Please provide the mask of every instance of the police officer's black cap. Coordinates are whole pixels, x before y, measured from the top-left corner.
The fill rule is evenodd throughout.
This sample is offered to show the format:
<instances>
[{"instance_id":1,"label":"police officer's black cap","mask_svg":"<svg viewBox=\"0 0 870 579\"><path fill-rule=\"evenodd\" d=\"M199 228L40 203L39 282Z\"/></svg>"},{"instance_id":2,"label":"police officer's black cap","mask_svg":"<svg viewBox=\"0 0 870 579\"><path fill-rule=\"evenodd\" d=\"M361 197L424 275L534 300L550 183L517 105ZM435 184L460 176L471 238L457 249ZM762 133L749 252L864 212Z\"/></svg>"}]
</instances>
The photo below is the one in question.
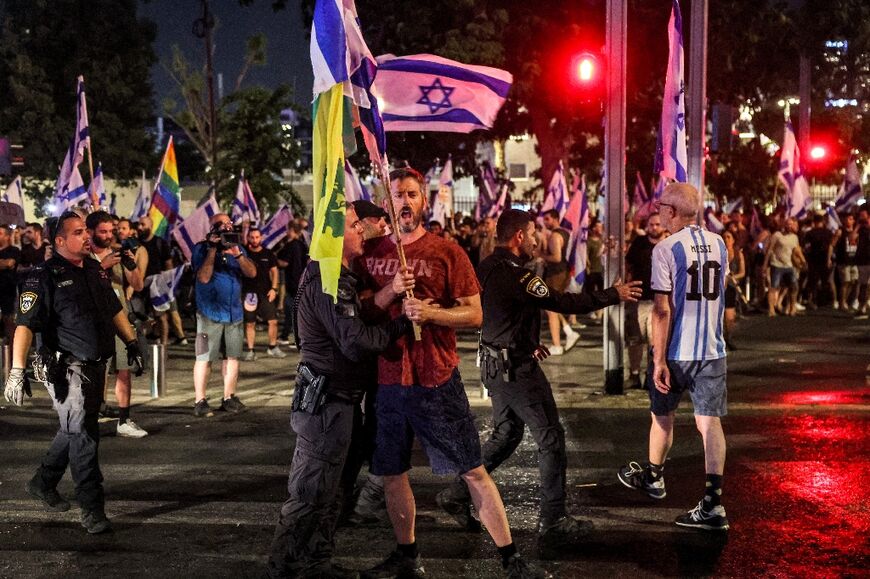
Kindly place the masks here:
<instances>
[{"instance_id":1,"label":"police officer's black cap","mask_svg":"<svg viewBox=\"0 0 870 579\"><path fill-rule=\"evenodd\" d=\"M382 208L369 201L363 200L352 201L352 204L359 220L369 217L382 218L387 218L387 212Z\"/></svg>"}]
</instances>

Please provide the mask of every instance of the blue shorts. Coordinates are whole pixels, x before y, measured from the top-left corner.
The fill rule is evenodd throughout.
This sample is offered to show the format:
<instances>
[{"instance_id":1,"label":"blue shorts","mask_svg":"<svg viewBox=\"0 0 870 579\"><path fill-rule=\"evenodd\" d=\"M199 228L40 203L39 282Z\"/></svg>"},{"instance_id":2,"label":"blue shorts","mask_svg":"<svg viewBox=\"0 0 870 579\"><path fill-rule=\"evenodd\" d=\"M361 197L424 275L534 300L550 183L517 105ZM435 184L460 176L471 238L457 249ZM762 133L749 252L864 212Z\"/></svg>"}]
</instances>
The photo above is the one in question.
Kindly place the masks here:
<instances>
[{"instance_id":1,"label":"blue shorts","mask_svg":"<svg viewBox=\"0 0 870 579\"><path fill-rule=\"evenodd\" d=\"M376 475L399 475L410 470L412 448L414 437L418 437L428 457L433 473L440 475L464 473L482 465L481 446L477 429L458 369L455 369L450 379L442 385L432 388L417 385L405 386L395 384L379 385L376 404L377 426L376 445L372 461L371 472Z\"/></svg>"},{"instance_id":2,"label":"blue shorts","mask_svg":"<svg viewBox=\"0 0 870 579\"><path fill-rule=\"evenodd\" d=\"M664 416L676 410L685 391L688 390L693 403L695 416L721 417L727 415L727 400L726 377L727 370L726 357L704 361L684 361L668 360L667 364L670 371L671 390L666 394L662 394L653 385L652 371L653 365L649 364L647 383L651 385L650 390L651 412L657 416Z\"/></svg>"},{"instance_id":3,"label":"blue shorts","mask_svg":"<svg viewBox=\"0 0 870 579\"><path fill-rule=\"evenodd\" d=\"M787 267L783 268L782 267L770 266L770 273L771 287L775 288L779 288L784 286L789 287L796 285L797 279L794 268Z\"/></svg>"}]
</instances>

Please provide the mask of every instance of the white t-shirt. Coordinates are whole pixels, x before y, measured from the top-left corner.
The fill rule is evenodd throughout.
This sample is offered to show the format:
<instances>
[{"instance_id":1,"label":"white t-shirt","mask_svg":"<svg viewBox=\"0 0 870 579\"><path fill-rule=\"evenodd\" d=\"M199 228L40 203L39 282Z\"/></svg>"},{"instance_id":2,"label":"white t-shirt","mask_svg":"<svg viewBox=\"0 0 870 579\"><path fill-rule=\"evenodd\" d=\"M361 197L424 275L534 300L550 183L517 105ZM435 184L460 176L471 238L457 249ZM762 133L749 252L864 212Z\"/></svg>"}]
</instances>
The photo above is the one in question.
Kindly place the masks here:
<instances>
[{"instance_id":1,"label":"white t-shirt","mask_svg":"<svg viewBox=\"0 0 870 579\"><path fill-rule=\"evenodd\" d=\"M725 283L728 272L727 250L721 236L694 225L690 225L657 243L653 250L651 286L653 292L670 294L671 324L667 355L667 360L702 361L721 358L726 355L722 326L723 322Z\"/></svg>"},{"instance_id":2,"label":"white t-shirt","mask_svg":"<svg viewBox=\"0 0 870 579\"><path fill-rule=\"evenodd\" d=\"M787 233L775 232L771 238L770 246L771 248L770 265L780 268L793 268L792 255L794 250L799 244L799 240L797 235L793 233Z\"/></svg>"}]
</instances>

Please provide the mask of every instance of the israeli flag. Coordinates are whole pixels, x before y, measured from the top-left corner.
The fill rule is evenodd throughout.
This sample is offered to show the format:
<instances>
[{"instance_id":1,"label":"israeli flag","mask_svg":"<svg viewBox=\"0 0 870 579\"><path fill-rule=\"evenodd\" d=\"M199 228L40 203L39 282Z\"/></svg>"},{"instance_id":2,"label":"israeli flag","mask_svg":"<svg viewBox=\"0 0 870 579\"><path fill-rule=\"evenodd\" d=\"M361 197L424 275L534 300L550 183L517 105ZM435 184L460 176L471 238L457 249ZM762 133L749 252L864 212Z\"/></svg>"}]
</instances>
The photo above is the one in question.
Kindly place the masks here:
<instances>
[{"instance_id":1,"label":"israeli flag","mask_svg":"<svg viewBox=\"0 0 870 579\"><path fill-rule=\"evenodd\" d=\"M704 212L704 216L706 229L718 234L722 232L725 228L724 224L717 217L713 208L711 207L707 207Z\"/></svg>"},{"instance_id":2,"label":"israeli flag","mask_svg":"<svg viewBox=\"0 0 870 579\"><path fill-rule=\"evenodd\" d=\"M238 183L236 196L233 201L231 213L231 218L234 224L239 224L246 221L253 225L258 225L261 217L256 200L252 192L248 180L244 178L244 173L242 170Z\"/></svg>"},{"instance_id":3,"label":"israeli flag","mask_svg":"<svg viewBox=\"0 0 870 579\"><path fill-rule=\"evenodd\" d=\"M497 220L510 203L509 198L509 184L505 181L501 186L498 200L491 207L487 216Z\"/></svg>"},{"instance_id":4,"label":"israeli flag","mask_svg":"<svg viewBox=\"0 0 870 579\"><path fill-rule=\"evenodd\" d=\"M443 227L447 226L452 207L453 195L453 176L452 157L448 157L439 174L439 189L435 195L432 210L431 220L438 221Z\"/></svg>"},{"instance_id":5,"label":"israeli flag","mask_svg":"<svg viewBox=\"0 0 870 579\"><path fill-rule=\"evenodd\" d=\"M293 219L293 213L287 205L282 205L267 223L261 230L262 239L261 244L270 250L287 235L286 227Z\"/></svg>"},{"instance_id":6,"label":"israeli flag","mask_svg":"<svg viewBox=\"0 0 870 579\"><path fill-rule=\"evenodd\" d=\"M105 189L103 173L101 163L98 163L90 189L98 200L98 207L103 208L107 206L107 198Z\"/></svg>"},{"instance_id":7,"label":"israeli flag","mask_svg":"<svg viewBox=\"0 0 870 579\"><path fill-rule=\"evenodd\" d=\"M78 168L84 158L84 152L86 148L90 148L90 139L83 76L78 76L77 83L76 129L65 157L55 187L55 192L50 205L54 208L52 212L56 217L82 201L88 199L88 192Z\"/></svg>"},{"instance_id":8,"label":"israeli flag","mask_svg":"<svg viewBox=\"0 0 870 579\"><path fill-rule=\"evenodd\" d=\"M181 278L187 265L184 264L173 269L149 276L145 280L146 287L149 287L149 293L152 305L156 311L162 312L167 311L170 307L171 302L175 300L175 294L180 283Z\"/></svg>"},{"instance_id":9,"label":"israeli flag","mask_svg":"<svg viewBox=\"0 0 870 579\"><path fill-rule=\"evenodd\" d=\"M357 172L347 159L345 159L345 195L347 203L359 200L372 201L371 191L364 185Z\"/></svg>"},{"instance_id":10,"label":"israeli flag","mask_svg":"<svg viewBox=\"0 0 870 579\"><path fill-rule=\"evenodd\" d=\"M2 200L6 202L18 205L23 209L24 204L22 184L22 180L20 176L16 176L14 180L10 183L2 197Z\"/></svg>"},{"instance_id":11,"label":"israeli flag","mask_svg":"<svg viewBox=\"0 0 870 579\"><path fill-rule=\"evenodd\" d=\"M479 176L480 178L478 200L475 208L475 220L480 221L492 211L498 196L498 186L496 177L493 169L489 162L484 161L479 170Z\"/></svg>"},{"instance_id":12,"label":"israeli flag","mask_svg":"<svg viewBox=\"0 0 870 579\"><path fill-rule=\"evenodd\" d=\"M506 71L489 67L465 64L429 54L406 56L383 55L377 58L378 70L372 89L378 101L386 131L426 131L467 133L476 129L491 128L498 112L507 96L514 77Z\"/></svg>"},{"instance_id":13,"label":"israeli flag","mask_svg":"<svg viewBox=\"0 0 870 579\"><path fill-rule=\"evenodd\" d=\"M569 262L573 265L574 280L582 287L585 280L587 261L587 244L590 216L584 175L581 179L580 188L575 191L572 197L565 217L568 222L566 228L570 230L569 247Z\"/></svg>"},{"instance_id":14,"label":"israeli flag","mask_svg":"<svg viewBox=\"0 0 870 579\"><path fill-rule=\"evenodd\" d=\"M548 187L546 197L540 211L541 215L550 210L556 210L559 214L560 221L563 219L568 208L569 202L568 190L562 161L560 161Z\"/></svg>"},{"instance_id":15,"label":"israeli flag","mask_svg":"<svg viewBox=\"0 0 870 579\"><path fill-rule=\"evenodd\" d=\"M684 64L682 22L679 1L674 0L668 27L669 47L669 57L664 90L661 124L658 136L655 164L655 170L663 176L678 182L687 182L687 159L685 111Z\"/></svg>"},{"instance_id":16,"label":"israeli flag","mask_svg":"<svg viewBox=\"0 0 870 579\"><path fill-rule=\"evenodd\" d=\"M778 175L785 187L786 194L785 198L788 217L800 218L804 217L812 201L807 180L804 176L800 153L796 140L791 121L787 119L781 153L780 167Z\"/></svg>"},{"instance_id":17,"label":"israeli flag","mask_svg":"<svg viewBox=\"0 0 870 579\"><path fill-rule=\"evenodd\" d=\"M147 215L151 202L149 185L146 178L145 171L143 170L138 194L136 199L135 204L130 216L130 219L135 222L140 220L143 216Z\"/></svg>"},{"instance_id":18,"label":"israeli flag","mask_svg":"<svg viewBox=\"0 0 870 579\"><path fill-rule=\"evenodd\" d=\"M208 201L196 209L185 219L172 230L172 235L178 244L182 252L188 261L190 260L193 248L196 243L204 240L210 229L210 218L221 211L220 207L212 195Z\"/></svg>"},{"instance_id":19,"label":"israeli flag","mask_svg":"<svg viewBox=\"0 0 870 579\"><path fill-rule=\"evenodd\" d=\"M861 185L861 178L854 155L850 157L847 165L844 180L835 202L836 211L844 212L856 205L863 197Z\"/></svg>"},{"instance_id":20,"label":"israeli flag","mask_svg":"<svg viewBox=\"0 0 870 579\"><path fill-rule=\"evenodd\" d=\"M835 233L840 230L843 226L838 214L834 207L828 206L826 209L827 221L827 225L828 229Z\"/></svg>"}]
</instances>

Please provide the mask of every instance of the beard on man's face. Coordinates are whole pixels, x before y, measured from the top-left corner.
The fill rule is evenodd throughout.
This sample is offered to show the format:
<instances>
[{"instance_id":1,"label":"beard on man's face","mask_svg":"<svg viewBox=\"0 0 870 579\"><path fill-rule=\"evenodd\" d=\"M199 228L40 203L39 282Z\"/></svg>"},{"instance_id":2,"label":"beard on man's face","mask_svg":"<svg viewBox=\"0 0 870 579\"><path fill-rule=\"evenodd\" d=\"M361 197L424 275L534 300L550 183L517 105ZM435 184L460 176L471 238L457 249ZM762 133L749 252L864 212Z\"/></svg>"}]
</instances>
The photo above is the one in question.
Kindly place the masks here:
<instances>
[{"instance_id":1,"label":"beard on man's face","mask_svg":"<svg viewBox=\"0 0 870 579\"><path fill-rule=\"evenodd\" d=\"M425 209L422 205L418 212L415 213L412 207L405 203L399 210L398 215L398 220L400 228L403 233L410 233L417 229L422 222L423 214Z\"/></svg>"},{"instance_id":2,"label":"beard on man's face","mask_svg":"<svg viewBox=\"0 0 870 579\"><path fill-rule=\"evenodd\" d=\"M91 239L93 245L100 249L104 249L108 248L112 245L113 239L112 237L104 238L94 235Z\"/></svg>"}]
</instances>

